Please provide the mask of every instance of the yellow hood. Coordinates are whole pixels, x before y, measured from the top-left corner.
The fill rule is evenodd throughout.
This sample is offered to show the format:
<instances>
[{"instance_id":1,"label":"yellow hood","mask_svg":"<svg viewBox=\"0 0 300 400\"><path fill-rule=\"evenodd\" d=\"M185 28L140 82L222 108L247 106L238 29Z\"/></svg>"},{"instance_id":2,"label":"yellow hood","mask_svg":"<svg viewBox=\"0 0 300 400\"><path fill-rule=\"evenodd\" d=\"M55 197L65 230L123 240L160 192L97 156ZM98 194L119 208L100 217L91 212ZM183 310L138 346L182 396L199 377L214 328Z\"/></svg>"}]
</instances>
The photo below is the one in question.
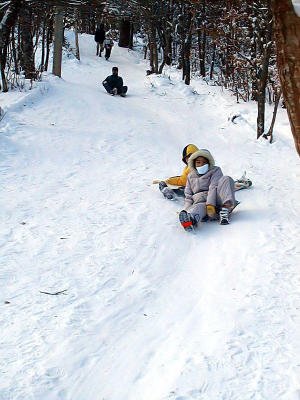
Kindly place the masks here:
<instances>
[{"instance_id":1,"label":"yellow hood","mask_svg":"<svg viewBox=\"0 0 300 400\"><path fill-rule=\"evenodd\" d=\"M184 160L187 156L194 153L199 150L197 146L193 144L191 144L187 145L183 150L182 155L182 161L186 164L187 164Z\"/></svg>"}]
</instances>

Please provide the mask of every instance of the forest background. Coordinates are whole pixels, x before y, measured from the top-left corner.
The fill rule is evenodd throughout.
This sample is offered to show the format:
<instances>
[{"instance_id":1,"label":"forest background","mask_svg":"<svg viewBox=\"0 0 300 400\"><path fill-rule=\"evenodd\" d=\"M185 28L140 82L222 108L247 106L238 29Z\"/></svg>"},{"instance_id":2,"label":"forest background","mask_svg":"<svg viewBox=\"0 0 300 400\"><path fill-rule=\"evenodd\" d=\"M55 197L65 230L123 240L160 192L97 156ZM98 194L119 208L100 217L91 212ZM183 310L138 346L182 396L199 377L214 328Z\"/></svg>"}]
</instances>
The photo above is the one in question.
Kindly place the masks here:
<instances>
[{"instance_id":1,"label":"forest background","mask_svg":"<svg viewBox=\"0 0 300 400\"><path fill-rule=\"evenodd\" d=\"M63 40L63 29L74 27L76 37L78 32L93 34L101 22L105 23L106 29L110 31L121 47L133 47L133 36L138 36L143 41L145 58L149 58L150 68L149 73L162 74L165 66L175 66L182 71L182 79L189 86L192 75L201 76L210 84L218 85L233 92L237 102L257 101L257 138L262 136L272 143L274 123L279 102L282 97L282 108L286 106L296 149L300 153L300 19L296 12L297 4L293 4L291 0L257 0L253 1L239 0L222 0L217 2L204 0L131 0L127 1L119 0L49 0L45 1L31 0L8 0L0 3L0 54L1 88L3 92L17 87L24 88L24 79L35 80L42 79L43 72L48 70L51 47L54 41L54 59L53 72L60 77L61 61L61 47L69 45ZM273 119L269 127L265 126L265 103L274 104ZM76 56L80 59L80 50L77 46ZM36 52L40 46L42 52Z\"/></svg>"}]
</instances>

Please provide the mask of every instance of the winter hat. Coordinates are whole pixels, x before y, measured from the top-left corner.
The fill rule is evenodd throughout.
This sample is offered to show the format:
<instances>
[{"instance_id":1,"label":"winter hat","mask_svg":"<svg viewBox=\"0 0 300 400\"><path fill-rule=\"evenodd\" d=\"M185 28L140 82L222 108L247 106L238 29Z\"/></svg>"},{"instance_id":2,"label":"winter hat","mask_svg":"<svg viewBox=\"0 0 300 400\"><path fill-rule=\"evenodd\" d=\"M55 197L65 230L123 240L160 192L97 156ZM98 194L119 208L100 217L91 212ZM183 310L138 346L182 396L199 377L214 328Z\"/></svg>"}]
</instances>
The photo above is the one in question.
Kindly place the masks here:
<instances>
[{"instance_id":1,"label":"winter hat","mask_svg":"<svg viewBox=\"0 0 300 400\"><path fill-rule=\"evenodd\" d=\"M183 149L182 156L182 161L186 164L188 163L186 162L185 159L188 155L190 155L199 150L198 147L193 144L190 144L184 147L186 148Z\"/></svg>"},{"instance_id":2,"label":"winter hat","mask_svg":"<svg viewBox=\"0 0 300 400\"><path fill-rule=\"evenodd\" d=\"M189 158L188 165L189 169L194 172L197 172L194 165L196 159L201 156L207 159L209 163L209 169L211 169L215 166L215 162L211 154L208 150L204 149L200 149L192 154L193 155Z\"/></svg>"}]
</instances>

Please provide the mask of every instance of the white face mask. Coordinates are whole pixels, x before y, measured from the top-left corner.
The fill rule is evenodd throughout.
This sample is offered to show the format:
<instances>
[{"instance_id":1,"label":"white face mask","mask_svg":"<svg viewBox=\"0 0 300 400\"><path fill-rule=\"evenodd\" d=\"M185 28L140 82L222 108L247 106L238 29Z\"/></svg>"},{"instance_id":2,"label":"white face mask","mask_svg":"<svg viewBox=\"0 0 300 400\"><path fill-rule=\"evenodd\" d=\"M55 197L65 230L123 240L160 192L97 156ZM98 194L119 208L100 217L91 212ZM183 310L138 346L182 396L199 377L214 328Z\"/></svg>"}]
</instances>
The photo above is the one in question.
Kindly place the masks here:
<instances>
[{"instance_id":1,"label":"white face mask","mask_svg":"<svg viewBox=\"0 0 300 400\"><path fill-rule=\"evenodd\" d=\"M203 175L204 174L209 170L209 164L206 164L200 167L196 167L197 170L199 174Z\"/></svg>"}]
</instances>

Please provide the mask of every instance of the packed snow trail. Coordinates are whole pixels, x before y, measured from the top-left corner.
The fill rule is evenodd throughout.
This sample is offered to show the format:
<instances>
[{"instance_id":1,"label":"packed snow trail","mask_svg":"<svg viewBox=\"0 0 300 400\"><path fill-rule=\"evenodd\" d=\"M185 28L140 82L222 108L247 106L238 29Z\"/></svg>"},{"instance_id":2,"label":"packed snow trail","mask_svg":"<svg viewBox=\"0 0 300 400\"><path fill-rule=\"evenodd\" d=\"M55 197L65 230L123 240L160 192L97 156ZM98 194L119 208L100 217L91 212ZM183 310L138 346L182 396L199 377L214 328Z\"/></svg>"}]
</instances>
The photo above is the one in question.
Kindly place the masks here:
<instances>
[{"instance_id":1,"label":"packed snow trail","mask_svg":"<svg viewBox=\"0 0 300 400\"><path fill-rule=\"evenodd\" d=\"M0 400L191 400L294 400L299 399L299 274L299 254L296 247L299 236L299 160L295 152L285 112L280 109L274 145L255 140L255 107L248 104L237 105L229 94L200 80L187 87L179 80L177 71L170 69L167 76L145 78L146 65L138 53L114 47L109 63L95 56L95 45L91 36L82 35L80 40L82 61L66 60L63 65L63 80L49 76L27 97L10 107L2 123L0 141L3 157L1 165L3 187L7 195L1 197L1 326L1 355ZM187 234L180 226L176 212L182 208L182 203L166 201L151 183L153 179L179 174L184 166L180 161L182 148L189 142L210 150L224 173L237 178L245 169L254 183L253 189L237 193L237 198L242 201L233 216L231 225L223 227L215 223L204 223L194 235ZM129 89L127 99L106 95L101 83L115 64ZM233 112L241 114L235 125L227 119ZM67 290L63 295L49 296L39 291L53 292Z\"/></svg>"}]
</instances>

